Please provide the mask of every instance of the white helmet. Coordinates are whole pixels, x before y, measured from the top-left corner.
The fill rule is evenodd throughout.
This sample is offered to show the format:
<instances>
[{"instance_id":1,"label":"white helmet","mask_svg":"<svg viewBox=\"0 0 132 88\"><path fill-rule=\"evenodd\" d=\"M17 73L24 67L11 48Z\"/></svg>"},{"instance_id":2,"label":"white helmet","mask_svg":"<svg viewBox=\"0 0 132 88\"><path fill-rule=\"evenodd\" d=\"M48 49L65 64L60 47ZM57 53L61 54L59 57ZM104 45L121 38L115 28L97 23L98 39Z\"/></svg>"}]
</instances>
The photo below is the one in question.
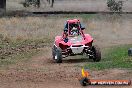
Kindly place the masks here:
<instances>
[{"instance_id":1,"label":"white helmet","mask_svg":"<svg viewBox=\"0 0 132 88\"><path fill-rule=\"evenodd\" d=\"M71 31L71 35L75 35L74 36L78 35L78 31L77 33L78 29L74 27L73 27Z\"/></svg>"}]
</instances>

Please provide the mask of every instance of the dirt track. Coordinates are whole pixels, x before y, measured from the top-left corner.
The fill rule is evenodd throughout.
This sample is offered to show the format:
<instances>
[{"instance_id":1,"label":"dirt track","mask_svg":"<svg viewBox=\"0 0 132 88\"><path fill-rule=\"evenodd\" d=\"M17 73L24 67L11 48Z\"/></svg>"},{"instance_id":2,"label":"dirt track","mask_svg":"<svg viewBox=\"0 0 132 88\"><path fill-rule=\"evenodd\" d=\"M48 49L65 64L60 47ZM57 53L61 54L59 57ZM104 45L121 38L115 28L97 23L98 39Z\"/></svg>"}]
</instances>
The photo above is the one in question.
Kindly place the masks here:
<instances>
[{"instance_id":1,"label":"dirt track","mask_svg":"<svg viewBox=\"0 0 132 88\"><path fill-rule=\"evenodd\" d=\"M37 56L32 58L29 62L23 63L21 63L21 62L16 65L9 67L8 70L1 70L0 73L0 88L81 88L81 84L80 86L78 79L79 76L80 78L81 66L87 62L84 61L83 63L82 59L80 62L78 59L75 59L63 61L63 64L59 64L53 63L50 57L50 52L48 48L45 48L46 52L48 49L48 52L47 52L41 56ZM111 70L95 71L90 71L91 75L91 78L96 79L131 79L132 75L132 72L128 70L114 69L109 69ZM107 88L105 87L112 88L131 88L132 86L122 86L124 87L118 86L90 86L93 88L97 88L95 87L102 88ZM90 63L89 61L88 63Z\"/></svg>"}]
</instances>

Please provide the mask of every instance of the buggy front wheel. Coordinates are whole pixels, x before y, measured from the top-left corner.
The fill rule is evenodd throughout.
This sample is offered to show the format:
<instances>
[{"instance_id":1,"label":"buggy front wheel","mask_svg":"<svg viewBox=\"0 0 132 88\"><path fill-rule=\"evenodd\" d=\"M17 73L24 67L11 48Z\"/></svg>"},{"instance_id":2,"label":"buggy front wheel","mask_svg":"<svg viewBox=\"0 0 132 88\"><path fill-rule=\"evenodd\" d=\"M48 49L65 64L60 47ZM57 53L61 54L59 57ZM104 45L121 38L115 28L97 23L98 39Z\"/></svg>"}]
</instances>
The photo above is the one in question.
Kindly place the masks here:
<instances>
[{"instance_id":1,"label":"buggy front wheel","mask_svg":"<svg viewBox=\"0 0 132 88\"><path fill-rule=\"evenodd\" d=\"M56 63L62 63L62 52L60 48L54 46L52 50L52 54L53 58L54 59Z\"/></svg>"}]
</instances>

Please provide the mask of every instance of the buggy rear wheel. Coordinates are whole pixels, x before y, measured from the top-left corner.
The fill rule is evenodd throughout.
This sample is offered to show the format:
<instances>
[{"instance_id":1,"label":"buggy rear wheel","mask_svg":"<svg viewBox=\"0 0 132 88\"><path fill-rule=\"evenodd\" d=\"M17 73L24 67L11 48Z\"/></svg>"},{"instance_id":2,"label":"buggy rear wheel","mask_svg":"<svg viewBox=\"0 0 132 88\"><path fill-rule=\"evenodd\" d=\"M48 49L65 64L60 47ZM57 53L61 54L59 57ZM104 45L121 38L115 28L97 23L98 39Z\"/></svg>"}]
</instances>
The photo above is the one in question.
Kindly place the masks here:
<instances>
[{"instance_id":1,"label":"buggy rear wheel","mask_svg":"<svg viewBox=\"0 0 132 88\"><path fill-rule=\"evenodd\" d=\"M101 59L101 53L100 48L97 47L99 46L94 46L93 45L92 50L94 53L93 61L95 62L99 62Z\"/></svg>"}]
</instances>

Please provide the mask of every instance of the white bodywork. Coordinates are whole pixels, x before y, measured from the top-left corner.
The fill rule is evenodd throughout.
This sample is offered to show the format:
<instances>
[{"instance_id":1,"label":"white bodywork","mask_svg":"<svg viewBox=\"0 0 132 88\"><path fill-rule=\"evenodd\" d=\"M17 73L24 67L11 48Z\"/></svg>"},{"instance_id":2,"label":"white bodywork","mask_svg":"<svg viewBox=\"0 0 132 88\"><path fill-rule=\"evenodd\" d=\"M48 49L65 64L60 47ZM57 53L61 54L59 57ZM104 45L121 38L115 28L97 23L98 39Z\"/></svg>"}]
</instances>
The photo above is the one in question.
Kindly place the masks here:
<instances>
[{"instance_id":1,"label":"white bodywork","mask_svg":"<svg viewBox=\"0 0 132 88\"><path fill-rule=\"evenodd\" d=\"M74 47L76 46L72 47L74 46L70 46L71 49L74 54L79 54L83 52L84 47L88 47L84 45L83 45L79 47Z\"/></svg>"}]
</instances>

